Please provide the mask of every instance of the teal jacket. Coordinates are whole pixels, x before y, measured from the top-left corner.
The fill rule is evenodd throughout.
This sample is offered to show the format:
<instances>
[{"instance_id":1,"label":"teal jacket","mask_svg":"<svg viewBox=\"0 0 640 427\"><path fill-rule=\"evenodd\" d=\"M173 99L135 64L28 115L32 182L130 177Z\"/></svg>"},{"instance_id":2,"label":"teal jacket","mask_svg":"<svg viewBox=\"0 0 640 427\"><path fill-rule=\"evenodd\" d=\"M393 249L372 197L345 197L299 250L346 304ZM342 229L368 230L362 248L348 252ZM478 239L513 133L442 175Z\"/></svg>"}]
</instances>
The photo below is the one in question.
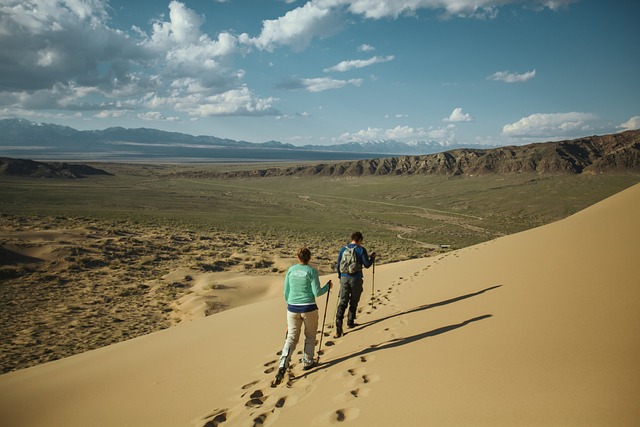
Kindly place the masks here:
<instances>
[{"instance_id":1,"label":"teal jacket","mask_svg":"<svg viewBox=\"0 0 640 427\"><path fill-rule=\"evenodd\" d=\"M300 312L294 307L309 308L316 305L315 301L316 297L321 296L329 290L329 283L321 288L317 270L309 265L301 264L295 264L288 269L284 281L284 296L288 305L289 311Z\"/></svg>"}]
</instances>

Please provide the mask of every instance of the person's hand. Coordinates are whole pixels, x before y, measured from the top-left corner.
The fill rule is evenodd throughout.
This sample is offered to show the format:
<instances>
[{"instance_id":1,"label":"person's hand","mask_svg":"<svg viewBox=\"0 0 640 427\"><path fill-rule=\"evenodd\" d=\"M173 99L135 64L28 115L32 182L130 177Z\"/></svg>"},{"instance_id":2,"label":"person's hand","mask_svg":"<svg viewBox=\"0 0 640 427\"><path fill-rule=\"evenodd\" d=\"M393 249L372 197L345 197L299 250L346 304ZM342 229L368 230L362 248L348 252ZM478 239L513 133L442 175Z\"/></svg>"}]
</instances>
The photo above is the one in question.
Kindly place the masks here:
<instances>
[{"instance_id":1,"label":"person's hand","mask_svg":"<svg viewBox=\"0 0 640 427\"><path fill-rule=\"evenodd\" d=\"M376 252L374 252L371 254L371 258L374 259L376 258Z\"/></svg>"},{"instance_id":2,"label":"person's hand","mask_svg":"<svg viewBox=\"0 0 640 427\"><path fill-rule=\"evenodd\" d=\"M333 285L332 280L329 280L328 284L330 289L332 289Z\"/></svg>"}]
</instances>

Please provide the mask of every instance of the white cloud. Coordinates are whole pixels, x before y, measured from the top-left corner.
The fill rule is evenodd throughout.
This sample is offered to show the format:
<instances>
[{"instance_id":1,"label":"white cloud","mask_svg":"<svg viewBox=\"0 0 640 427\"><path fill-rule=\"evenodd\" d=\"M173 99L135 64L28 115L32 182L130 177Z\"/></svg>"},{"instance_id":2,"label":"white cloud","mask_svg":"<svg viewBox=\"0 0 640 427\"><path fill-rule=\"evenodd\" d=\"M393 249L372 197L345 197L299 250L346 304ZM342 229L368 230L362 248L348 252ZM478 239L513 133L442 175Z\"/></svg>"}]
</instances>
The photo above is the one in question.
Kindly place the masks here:
<instances>
[{"instance_id":1,"label":"white cloud","mask_svg":"<svg viewBox=\"0 0 640 427\"><path fill-rule=\"evenodd\" d=\"M372 46L367 44L363 44L359 46L358 47L358 51L363 52L370 52L375 50L376 49Z\"/></svg>"},{"instance_id":2,"label":"white cloud","mask_svg":"<svg viewBox=\"0 0 640 427\"><path fill-rule=\"evenodd\" d=\"M539 0L538 3L538 8L541 9L547 8L554 11L567 8L570 4L580 1L578 0Z\"/></svg>"},{"instance_id":3,"label":"white cloud","mask_svg":"<svg viewBox=\"0 0 640 427\"><path fill-rule=\"evenodd\" d=\"M2 79L0 79L0 91L31 91L50 88L56 84L66 84L71 81L79 82L76 84L107 87L112 84L113 77L126 82L129 57L141 54L141 52L124 32L109 28L105 2L96 0L73 1L3 0L0 4L0 38L2 70ZM101 64L114 64L103 73L97 72Z\"/></svg>"},{"instance_id":4,"label":"white cloud","mask_svg":"<svg viewBox=\"0 0 640 427\"><path fill-rule=\"evenodd\" d=\"M404 15L413 15L420 9L442 10L445 16L492 18L496 16L498 7L511 3L519 3L519 0L399 0L391 1L369 0L309 0L302 6L291 10L279 18L263 21L262 31L256 38L244 33L239 38L241 43L254 46L262 50L272 51L279 46L289 46L296 50L301 50L307 47L314 38L325 38L333 35L343 27L345 21L342 15L345 11L371 19L394 18ZM576 0L537 0L530 3L530 7L557 9ZM373 46L363 44L358 48L362 51L371 51Z\"/></svg>"},{"instance_id":5,"label":"white cloud","mask_svg":"<svg viewBox=\"0 0 640 427\"><path fill-rule=\"evenodd\" d=\"M201 27L205 23L205 18L188 8L183 3L173 0L169 5L169 22L157 21L153 23L151 35L147 36L142 30L136 29L144 38L142 46L159 54L166 53L166 58L169 62L189 60L193 63L218 57L230 55L236 52L238 41L235 36L227 32L221 32L216 40L212 40L207 34L202 34Z\"/></svg>"},{"instance_id":6,"label":"white cloud","mask_svg":"<svg viewBox=\"0 0 640 427\"><path fill-rule=\"evenodd\" d=\"M322 71L327 72L331 72L335 71L340 72L344 72L356 68L361 68L369 66L374 64L388 62L394 60L394 55L390 55L385 57L375 56L371 58L364 60L351 60L343 61L332 67L327 68Z\"/></svg>"},{"instance_id":7,"label":"white cloud","mask_svg":"<svg viewBox=\"0 0 640 427\"><path fill-rule=\"evenodd\" d=\"M167 121L171 122L175 121L179 121L179 118L175 116L166 116L160 112L156 111L148 111L150 112L140 113L137 115L140 119L148 121Z\"/></svg>"},{"instance_id":8,"label":"white cloud","mask_svg":"<svg viewBox=\"0 0 640 427\"><path fill-rule=\"evenodd\" d=\"M84 113L90 111L96 116L109 117L136 109L141 118L174 117L170 111L181 112L197 117L220 114L263 115L279 114L275 108L276 98L256 94L244 84L244 71L233 68L233 56L253 48L269 51L279 47L305 49L314 39L329 37L356 20L347 19L349 12L371 20L410 14L420 9L442 10L447 15L471 16L519 0L403 0L384 2L377 0L309 0L279 18L263 21L260 33L255 37L244 34L239 37L228 31L209 35L204 30L205 17L181 2L169 1L167 17L156 18L146 30L134 26L127 32L114 28L109 13L114 12L107 0L0 0L0 108L16 111L34 111L59 110ZM315 92L361 85L362 79L344 80L320 78L292 80L291 88ZM376 56L366 60L345 61L326 70L343 71L393 60L392 56ZM538 8L556 9L568 4L570 0L536 0ZM357 49L362 52L374 51L373 45L362 44ZM150 108L148 113L138 110Z\"/></svg>"},{"instance_id":9,"label":"white cloud","mask_svg":"<svg viewBox=\"0 0 640 427\"><path fill-rule=\"evenodd\" d=\"M461 107L456 107L452 112L448 118L444 118L443 121L446 122L456 123L457 122L468 122L473 121L473 117L472 117L468 114L463 112Z\"/></svg>"},{"instance_id":10,"label":"white cloud","mask_svg":"<svg viewBox=\"0 0 640 427\"><path fill-rule=\"evenodd\" d=\"M279 100L273 97L259 98L245 86L220 93L200 89L196 90L189 90L188 84L180 89L172 92L165 96L151 95L146 99L145 106L153 110L158 109L168 109L187 113L192 116L201 117L232 115L254 116L259 115L275 115L280 114L272 104Z\"/></svg>"},{"instance_id":11,"label":"white cloud","mask_svg":"<svg viewBox=\"0 0 640 427\"><path fill-rule=\"evenodd\" d=\"M371 127L351 133L349 132L341 134L339 137L334 139L334 142L363 142L375 140L393 140L406 142L426 139L433 140L443 143L453 142L455 126L451 124L441 128L431 127L426 129L422 127L400 126L385 129L381 128L373 128Z\"/></svg>"},{"instance_id":12,"label":"white cloud","mask_svg":"<svg viewBox=\"0 0 640 427\"><path fill-rule=\"evenodd\" d=\"M632 117L627 121L617 126L617 128L625 130L631 130L640 129L640 116L635 116L633 117Z\"/></svg>"},{"instance_id":13,"label":"white cloud","mask_svg":"<svg viewBox=\"0 0 640 427\"><path fill-rule=\"evenodd\" d=\"M274 107L275 98L258 96L243 84L244 70L230 69L231 57L240 50L238 38L227 32L220 32L214 39L201 31L205 18L178 1L170 1L168 20L154 20L148 34L136 26L129 34L110 28L106 2L99 0L63 0L53 1L31 0L3 0L0 4L0 39L3 77L0 81L0 106L17 111L55 109L84 112L93 111L93 118L116 118L133 109L152 108L150 112L141 111L136 117L146 120L176 120L175 116L166 111L183 112L196 117L221 114L256 115L279 114Z\"/></svg>"},{"instance_id":14,"label":"white cloud","mask_svg":"<svg viewBox=\"0 0 640 427\"><path fill-rule=\"evenodd\" d=\"M302 82L305 88L310 92L319 92L332 89L337 89L342 88L348 85L359 86L362 84L362 79L357 79L341 80L326 78L314 78L310 79L303 79Z\"/></svg>"},{"instance_id":15,"label":"white cloud","mask_svg":"<svg viewBox=\"0 0 640 427\"><path fill-rule=\"evenodd\" d=\"M290 120L294 119L307 118L311 117L311 114L307 112L303 112L301 113L296 113L292 115L288 114L277 115L275 118L277 120Z\"/></svg>"},{"instance_id":16,"label":"white cloud","mask_svg":"<svg viewBox=\"0 0 640 427\"><path fill-rule=\"evenodd\" d=\"M170 12L168 22L154 22L151 35L145 37L141 45L154 55L155 62L162 68L159 78L168 81L189 77L196 79L203 88L217 87L220 92L231 88L239 78L239 73L229 69L224 65L228 62L227 58L236 53L238 49L238 39L230 33L223 32L218 35L216 40L211 39L207 34L203 34L200 28L205 19L179 2L173 1L169 4Z\"/></svg>"},{"instance_id":17,"label":"white cloud","mask_svg":"<svg viewBox=\"0 0 640 427\"><path fill-rule=\"evenodd\" d=\"M290 46L296 50L301 50L307 47L314 37L323 38L335 34L340 27L340 22L335 11L317 4L318 2L310 1L303 6L289 11L285 15L274 20L263 20L263 26L260 36L253 38L246 34L241 35L240 42L251 45L263 50L272 51L279 46Z\"/></svg>"},{"instance_id":18,"label":"white cloud","mask_svg":"<svg viewBox=\"0 0 640 427\"><path fill-rule=\"evenodd\" d=\"M455 125L451 124L445 127L435 127L431 126L427 131L427 137L431 139L439 141L445 143L452 142L454 138Z\"/></svg>"},{"instance_id":19,"label":"white cloud","mask_svg":"<svg viewBox=\"0 0 640 427\"><path fill-rule=\"evenodd\" d=\"M404 15L413 15L421 9L443 10L445 16L473 17L483 19L495 17L499 7L512 3L517 4L518 0L399 0L391 1L369 0L316 0L319 4L336 6L341 5L346 6L351 13L361 15L371 19L394 18ZM552 10L556 10L576 1L577 0L536 0L530 2L525 6L540 9L548 8Z\"/></svg>"},{"instance_id":20,"label":"white cloud","mask_svg":"<svg viewBox=\"0 0 640 427\"><path fill-rule=\"evenodd\" d=\"M578 136L582 133L586 132L590 132L594 130L593 121L598 118L591 113L573 112L567 113L539 113L524 117L514 123L503 126L503 135L509 137L533 137L556 138Z\"/></svg>"},{"instance_id":21,"label":"white cloud","mask_svg":"<svg viewBox=\"0 0 640 427\"><path fill-rule=\"evenodd\" d=\"M525 82L534 78L536 74L535 68L534 70L520 74L515 73L511 73L507 71L500 71L493 74L487 78L487 79L509 83L514 83Z\"/></svg>"},{"instance_id":22,"label":"white cloud","mask_svg":"<svg viewBox=\"0 0 640 427\"><path fill-rule=\"evenodd\" d=\"M94 115L94 117L99 118L119 118L124 116L128 113L127 112L122 110L102 110Z\"/></svg>"},{"instance_id":23,"label":"white cloud","mask_svg":"<svg viewBox=\"0 0 640 427\"><path fill-rule=\"evenodd\" d=\"M289 90L305 90L309 92L321 92L327 90L344 88L349 85L360 86L364 80L358 79L341 80L322 77L324 78L294 78L278 85L279 88Z\"/></svg>"},{"instance_id":24,"label":"white cloud","mask_svg":"<svg viewBox=\"0 0 640 427\"><path fill-rule=\"evenodd\" d=\"M177 1L171 1L169 5L171 22L166 25L169 25L168 33L169 37L179 44L193 43L198 41L201 33L200 30L200 26L204 23L204 19L193 11L185 6L184 4Z\"/></svg>"},{"instance_id":25,"label":"white cloud","mask_svg":"<svg viewBox=\"0 0 640 427\"><path fill-rule=\"evenodd\" d=\"M396 126L395 128L387 129L385 132L385 137L389 139L400 140L412 139L417 138L424 138L427 134L424 128L415 128L408 126Z\"/></svg>"},{"instance_id":26,"label":"white cloud","mask_svg":"<svg viewBox=\"0 0 640 427\"><path fill-rule=\"evenodd\" d=\"M384 129L378 128L369 128L358 131L354 133L344 133L340 135L337 139L338 141L347 142L360 142L364 141L380 139Z\"/></svg>"}]
</instances>

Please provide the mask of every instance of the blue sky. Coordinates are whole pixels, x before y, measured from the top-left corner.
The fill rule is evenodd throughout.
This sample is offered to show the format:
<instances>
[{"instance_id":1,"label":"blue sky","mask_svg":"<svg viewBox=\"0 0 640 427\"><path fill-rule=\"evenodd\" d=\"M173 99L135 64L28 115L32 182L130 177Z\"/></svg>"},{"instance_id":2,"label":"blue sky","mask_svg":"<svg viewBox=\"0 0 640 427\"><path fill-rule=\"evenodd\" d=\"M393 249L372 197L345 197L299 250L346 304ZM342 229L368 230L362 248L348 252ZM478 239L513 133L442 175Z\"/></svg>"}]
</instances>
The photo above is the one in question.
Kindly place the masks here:
<instances>
[{"instance_id":1,"label":"blue sky","mask_svg":"<svg viewBox=\"0 0 640 427\"><path fill-rule=\"evenodd\" d=\"M87 129L101 129L112 126L144 127L257 142L273 140L300 145L388 139L403 141L435 141L445 144L520 144L618 132L640 127L640 50L637 23L640 16L640 2L583 0L310 0L180 0L0 0L0 117L14 117Z\"/></svg>"}]
</instances>

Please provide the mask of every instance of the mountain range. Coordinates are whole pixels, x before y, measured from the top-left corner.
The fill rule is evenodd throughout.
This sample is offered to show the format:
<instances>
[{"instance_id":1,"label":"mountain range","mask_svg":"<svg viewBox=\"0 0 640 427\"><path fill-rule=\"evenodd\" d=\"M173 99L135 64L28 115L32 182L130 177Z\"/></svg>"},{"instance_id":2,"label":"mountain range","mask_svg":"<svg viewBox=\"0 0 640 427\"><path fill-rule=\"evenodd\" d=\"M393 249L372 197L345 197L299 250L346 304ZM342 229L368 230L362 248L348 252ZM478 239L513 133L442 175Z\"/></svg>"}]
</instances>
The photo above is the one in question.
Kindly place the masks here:
<instances>
[{"instance_id":1,"label":"mountain range","mask_svg":"<svg viewBox=\"0 0 640 427\"><path fill-rule=\"evenodd\" d=\"M612 172L640 172L640 130L633 130L610 135L594 136L565 141L538 143L521 146L509 146L483 150L475 149L456 149L434 154L415 156L403 156L301 166L235 171L213 174L217 177L310 176L326 176L399 175L429 174L455 176L460 175L475 175L529 173L540 173L594 174Z\"/></svg>"},{"instance_id":2,"label":"mountain range","mask_svg":"<svg viewBox=\"0 0 640 427\"><path fill-rule=\"evenodd\" d=\"M222 160L232 161L285 160L343 160L367 158L383 155L417 155L433 153L463 147L459 145L446 145L433 141L417 141L406 143L393 140L380 140L329 145L313 145L297 146L272 140L260 143L234 140L202 135L198 136L146 128L127 129L120 127L113 127L102 130L81 131L70 127L44 123L37 123L22 119L1 119L0 124L0 155L36 159L103 160L181 159L211 161Z\"/></svg>"},{"instance_id":3,"label":"mountain range","mask_svg":"<svg viewBox=\"0 0 640 427\"><path fill-rule=\"evenodd\" d=\"M275 141L255 143L142 128L130 129L116 127L103 130L81 131L68 127L50 124L40 124L20 119L0 119L0 155L33 159L130 160L142 159L153 161L189 159L203 161L319 161L315 164L304 166L263 168L214 174L221 177L308 175L336 176L433 174L444 175L479 175L497 173L595 173L629 171L640 172L640 129L615 134L586 137L570 140L488 148L461 148L426 142L410 144L393 141L378 141L360 144L353 143L340 145L299 147ZM32 176L46 176L45 168L32 162L17 164L6 159L2 168L5 174L15 169ZM65 163L53 163L52 176L83 176L104 172L85 169L70 170ZM407 154L409 150L426 154Z\"/></svg>"}]
</instances>

